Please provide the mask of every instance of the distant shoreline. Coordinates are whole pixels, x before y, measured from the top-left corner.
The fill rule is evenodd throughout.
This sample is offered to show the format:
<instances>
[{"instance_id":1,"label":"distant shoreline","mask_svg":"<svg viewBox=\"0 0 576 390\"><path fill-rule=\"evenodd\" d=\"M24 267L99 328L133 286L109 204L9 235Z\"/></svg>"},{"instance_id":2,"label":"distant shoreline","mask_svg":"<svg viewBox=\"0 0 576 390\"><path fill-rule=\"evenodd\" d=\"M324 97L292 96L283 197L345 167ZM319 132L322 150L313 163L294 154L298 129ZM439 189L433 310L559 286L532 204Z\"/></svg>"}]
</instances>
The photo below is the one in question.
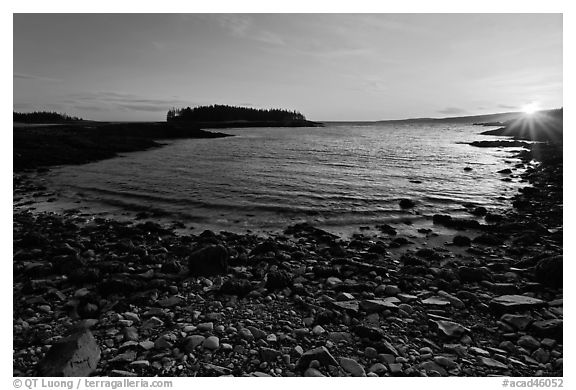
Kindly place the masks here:
<instances>
[{"instance_id":1,"label":"distant shoreline","mask_svg":"<svg viewBox=\"0 0 576 390\"><path fill-rule=\"evenodd\" d=\"M40 124L32 123L14 123L13 130L14 139L13 144L13 168L16 172L28 169L46 168L57 165L72 165L88 163L114 157L121 153L145 150L163 145L158 141L164 139L217 138L228 137L233 135L203 129L243 128L252 127L318 127L320 123L307 121L299 122L233 121L190 123L144 122L112 122L78 121L74 122Z\"/></svg>"}]
</instances>

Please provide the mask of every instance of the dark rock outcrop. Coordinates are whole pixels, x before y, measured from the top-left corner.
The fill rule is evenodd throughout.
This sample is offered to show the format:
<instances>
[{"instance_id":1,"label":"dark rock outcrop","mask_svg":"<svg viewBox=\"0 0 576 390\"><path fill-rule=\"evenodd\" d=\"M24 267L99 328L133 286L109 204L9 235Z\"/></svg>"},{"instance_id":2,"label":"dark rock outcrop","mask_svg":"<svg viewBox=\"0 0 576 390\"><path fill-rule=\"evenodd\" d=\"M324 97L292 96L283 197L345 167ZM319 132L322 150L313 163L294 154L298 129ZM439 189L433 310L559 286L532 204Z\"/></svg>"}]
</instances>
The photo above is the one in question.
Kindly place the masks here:
<instances>
[{"instance_id":1,"label":"dark rock outcrop","mask_svg":"<svg viewBox=\"0 0 576 390\"><path fill-rule=\"evenodd\" d=\"M92 334L88 329L77 331L55 343L49 350L44 358L38 363L38 375L45 377L83 377L88 376L95 370L100 358L100 350Z\"/></svg>"},{"instance_id":2,"label":"dark rock outcrop","mask_svg":"<svg viewBox=\"0 0 576 390\"><path fill-rule=\"evenodd\" d=\"M211 245L195 251L188 257L188 267L191 275L200 276L208 276L228 273L229 253L226 247L222 245Z\"/></svg>"}]
</instances>

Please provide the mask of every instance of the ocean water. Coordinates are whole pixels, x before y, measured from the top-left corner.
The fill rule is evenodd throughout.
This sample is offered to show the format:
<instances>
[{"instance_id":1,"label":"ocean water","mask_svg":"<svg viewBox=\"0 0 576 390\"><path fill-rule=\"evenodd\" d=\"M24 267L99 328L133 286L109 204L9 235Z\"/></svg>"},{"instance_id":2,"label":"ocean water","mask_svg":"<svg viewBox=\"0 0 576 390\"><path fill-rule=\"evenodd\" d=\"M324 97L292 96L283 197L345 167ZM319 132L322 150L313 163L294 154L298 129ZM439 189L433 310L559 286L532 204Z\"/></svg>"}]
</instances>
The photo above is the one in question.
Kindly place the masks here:
<instances>
[{"instance_id":1,"label":"ocean water","mask_svg":"<svg viewBox=\"0 0 576 390\"><path fill-rule=\"evenodd\" d=\"M165 141L166 146L152 150L130 153L111 159L83 165L56 167L43 176L45 185L59 194L59 200L50 207L56 208L67 202L83 210L106 215L125 216L144 211L154 219L183 222L186 226L202 230L206 228L239 232L280 230L293 223L308 222L337 231L348 227L411 220L416 222L427 220L435 213L466 214L463 205L469 202L495 211L509 207L509 199L521 185L517 177L506 183L496 171L512 167L516 161L510 149L475 148L464 142L498 138L478 134L488 128L462 124L387 124L383 125L351 124L329 124L322 128L269 128L227 129L222 131L235 136L221 139L194 139ZM413 210L401 210L398 203L401 198L408 198L418 203ZM471 167L472 171L464 171L464 167Z\"/></svg>"}]
</instances>

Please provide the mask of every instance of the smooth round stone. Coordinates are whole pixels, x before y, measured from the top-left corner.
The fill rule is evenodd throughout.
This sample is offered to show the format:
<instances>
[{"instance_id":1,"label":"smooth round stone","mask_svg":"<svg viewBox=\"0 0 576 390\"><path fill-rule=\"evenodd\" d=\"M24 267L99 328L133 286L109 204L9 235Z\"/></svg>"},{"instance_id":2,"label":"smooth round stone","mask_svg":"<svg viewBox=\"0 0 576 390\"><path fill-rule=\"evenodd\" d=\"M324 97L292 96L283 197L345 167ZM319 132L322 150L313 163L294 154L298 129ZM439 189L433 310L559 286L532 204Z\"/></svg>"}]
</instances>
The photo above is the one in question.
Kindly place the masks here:
<instances>
[{"instance_id":1,"label":"smooth round stone","mask_svg":"<svg viewBox=\"0 0 576 390\"><path fill-rule=\"evenodd\" d=\"M365 370L364 369L359 363L352 359L346 358L342 357L344 358L340 358L340 366L346 371L355 377L362 377L366 376Z\"/></svg>"},{"instance_id":2,"label":"smooth round stone","mask_svg":"<svg viewBox=\"0 0 576 390\"><path fill-rule=\"evenodd\" d=\"M209 336L211 337L206 338L203 343L203 347L207 349L214 350L218 349L220 345L219 344L219 338L215 336Z\"/></svg>"},{"instance_id":3,"label":"smooth round stone","mask_svg":"<svg viewBox=\"0 0 576 390\"><path fill-rule=\"evenodd\" d=\"M270 334L266 337L266 341L269 342L277 342L277 336L274 334Z\"/></svg>"}]
</instances>

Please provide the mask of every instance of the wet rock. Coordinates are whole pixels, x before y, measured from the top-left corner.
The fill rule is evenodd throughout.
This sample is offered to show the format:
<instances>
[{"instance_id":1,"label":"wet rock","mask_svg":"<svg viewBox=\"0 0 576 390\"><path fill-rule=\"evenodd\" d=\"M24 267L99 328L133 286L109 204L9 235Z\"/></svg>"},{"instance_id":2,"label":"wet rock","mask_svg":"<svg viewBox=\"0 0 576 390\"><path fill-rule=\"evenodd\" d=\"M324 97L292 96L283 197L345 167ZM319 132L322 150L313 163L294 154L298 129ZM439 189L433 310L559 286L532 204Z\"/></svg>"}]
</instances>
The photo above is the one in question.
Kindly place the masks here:
<instances>
[{"instance_id":1,"label":"wet rock","mask_svg":"<svg viewBox=\"0 0 576 390\"><path fill-rule=\"evenodd\" d=\"M487 210L485 207L479 206L480 207L476 207L472 212L473 215L479 216L483 216L487 214Z\"/></svg>"},{"instance_id":2,"label":"wet rock","mask_svg":"<svg viewBox=\"0 0 576 390\"><path fill-rule=\"evenodd\" d=\"M409 199L401 199L399 202L400 207L403 209L413 208L415 206L415 202Z\"/></svg>"},{"instance_id":3,"label":"wet rock","mask_svg":"<svg viewBox=\"0 0 576 390\"><path fill-rule=\"evenodd\" d=\"M471 245L471 241L469 237L460 235L456 235L453 239L453 244L456 246L469 246Z\"/></svg>"},{"instance_id":4,"label":"wet rock","mask_svg":"<svg viewBox=\"0 0 576 390\"><path fill-rule=\"evenodd\" d=\"M537 309L546 306L546 302L539 299L534 298L521 295L503 295L495 298L490 301L490 307L494 312L499 313L510 313L522 311L532 309Z\"/></svg>"},{"instance_id":5,"label":"wet rock","mask_svg":"<svg viewBox=\"0 0 576 390\"><path fill-rule=\"evenodd\" d=\"M330 353L326 347L322 346L311 350L306 351L299 359L297 365L297 369L302 370L308 367L311 361L316 360L321 364L325 366L331 365L338 366L338 363L334 357Z\"/></svg>"},{"instance_id":6,"label":"wet rock","mask_svg":"<svg viewBox=\"0 0 576 390\"><path fill-rule=\"evenodd\" d=\"M38 365L38 376L59 377L64 376L68 377L72 376L76 377L79 376L83 377L88 376L95 371L97 365L100 359L100 350L94 337L88 329L84 329L73 333L56 342L50 349Z\"/></svg>"},{"instance_id":7,"label":"wet rock","mask_svg":"<svg viewBox=\"0 0 576 390\"><path fill-rule=\"evenodd\" d=\"M503 244L504 240L495 235L486 233L481 235L480 235L473 239L473 242L477 244L481 244L491 246L498 246Z\"/></svg>"},{"instance_id":8,"label":"wet rock","mask_svg":"<svg viewBox=\"0 0 576 390\"><path fill-rule=\"evenodd\" d=\"M188 256L188 266L190 274L196 276L208 276L228 273L229 253L227 248L222 245L211 245L195 251Z\"/></svg>"},{"instance_id":9,"label":"wet rock","mask_svg":"<svg viewBox=\"0 0 576 390\"><path fill-rule=\"evenodd\" d=\"M379 225L376 225L376 228L380 230L383 233L394 236L397 235L397 231L391 226L387 224L383 224Z\"/></svg>"},{"instance_id":10,"label":"wet rock","mask_svg":"<svg viewBox=\"0 0 576 390\"><path fill-rule=\"evenodd\" d=\"M340 365L345 371L349 373L354 377L365 377L366 375L364 368L357 362L355 360L348 358L344 357L340 358Z\"/></svg>"}]
</instances>

